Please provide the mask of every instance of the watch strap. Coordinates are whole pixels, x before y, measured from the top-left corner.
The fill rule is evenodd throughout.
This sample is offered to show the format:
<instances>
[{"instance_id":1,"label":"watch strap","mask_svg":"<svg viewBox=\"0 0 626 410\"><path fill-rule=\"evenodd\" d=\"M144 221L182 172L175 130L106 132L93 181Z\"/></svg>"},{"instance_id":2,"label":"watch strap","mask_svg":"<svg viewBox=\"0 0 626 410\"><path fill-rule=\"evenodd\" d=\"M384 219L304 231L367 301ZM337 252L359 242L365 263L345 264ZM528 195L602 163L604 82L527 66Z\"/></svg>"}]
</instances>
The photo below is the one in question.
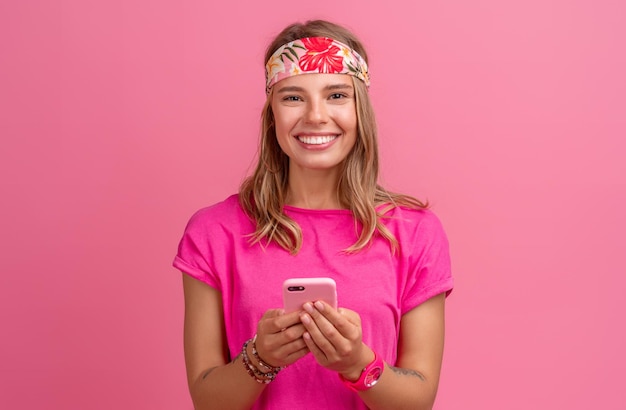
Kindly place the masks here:
<instances>
[{"instance_id":1,"label":"watch strap","mask_svg":"<svg viewBox=\"0 0 626 410\"><path fill-rule=\"evenodd\" d=\"M359 378L354 382L345 378L339 373L339 377L345 386L356 392L368 390L376 384L381 376L384 369L384 361L374 351L374 360L365 367L362 371Z\"/></svg>"}]
</instances>

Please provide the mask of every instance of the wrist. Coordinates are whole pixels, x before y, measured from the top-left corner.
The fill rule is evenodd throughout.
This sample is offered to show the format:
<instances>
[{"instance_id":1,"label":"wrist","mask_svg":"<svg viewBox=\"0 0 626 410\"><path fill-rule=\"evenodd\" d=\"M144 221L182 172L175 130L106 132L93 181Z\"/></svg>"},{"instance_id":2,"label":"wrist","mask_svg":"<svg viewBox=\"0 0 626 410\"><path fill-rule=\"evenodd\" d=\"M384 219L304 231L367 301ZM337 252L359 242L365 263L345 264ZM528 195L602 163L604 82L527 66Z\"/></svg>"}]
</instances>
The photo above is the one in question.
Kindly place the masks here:
<instances>
[{"instance_id":1,"label":"wrist","mask_svg":"<svg viewBox=\"0 0 626 410\"><path fill-rule=\"evenodd\" d=\"M343 372L339 372L343 378L347 380L354 381L358 380L366 366L373 361L375 356L374 352L370 350L355 366L348 370Z\"/></svg>"},{"instance_id":2,"label":"wrist","mask_svg":"<svg viewBox=\"0 0 626 410\"><path fill-rule=\"evenodd\" d=\"M253 378L257 383L264 384L268 384L274 380L280 368L275 368L268 372L261 371L258 365L253 362L249 350L252 343L252 348L253 356L255 351L254 346L254 339L250 339L243 343L242 354L242 359L243 365L245 369L249 376Z\"/></svg>"},{"instance_id":3,"label":"wrist","mask_svg":"<svg viewBox=\"0 0 626 410\"><path fill-rule=\"evenodd\" d=\"M384 362L381 357L374 352L372 352L374 356L373 360L362 368L357 379L348 379L341 373L339 373L339 377L344 385L353 391L358 392L368 390L377 384L384 370L385 366ZM346 373L350 376L354 376L354 373Z\"/></svg>"},{"instance_id":4,"label":"wrist","mask_svg":"<svg viewBox=\"0 0 626 410\"><path fill-rule=\"evenodd\" d=\"M359 361L352 367L343 372L339 372L342 378L351 381L357 381L361 375L363 371L368 365L374 361L376 354L368 347L364 345L363 352Z\"/></svg>"},{"instance_id":5,"label":"wrist","mask_svg":"<svg viewBox=\"0 0 626 410\"><path fill-rule=\"evenodd\" d=\"M259 361L258 361L253 353L254 349L253 348L253 341L252 341L245 347L246 351L246 355L248 358L249 363L253 365L259 372L264 374L269 372L270 374L271 370L267 370L264 368L260 366Z\"/></svg>"},{"instance_id":6,"label":"wrist","mask_svg":"<svg viewBox=\"0 0 626 410\"><path fill-rule=\"evenodd\" d=\"M255 335L251 341L250 346L251 359L259 370L263 373L267 374L272 373L276 374L284 368L280 366L274 366L263 361L258 352L256 344L257 335Z\"/></svg>"}]
</instances>

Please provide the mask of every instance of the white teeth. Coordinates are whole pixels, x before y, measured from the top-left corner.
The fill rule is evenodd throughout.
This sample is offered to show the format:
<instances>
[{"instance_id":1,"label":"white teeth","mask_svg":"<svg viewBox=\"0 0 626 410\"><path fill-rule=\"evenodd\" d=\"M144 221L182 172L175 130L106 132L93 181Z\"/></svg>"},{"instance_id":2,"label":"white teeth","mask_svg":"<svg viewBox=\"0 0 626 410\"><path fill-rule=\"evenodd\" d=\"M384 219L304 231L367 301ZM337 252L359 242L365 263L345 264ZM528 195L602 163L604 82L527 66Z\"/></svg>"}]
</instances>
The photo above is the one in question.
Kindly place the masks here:
<instances>
[{"instance_id":1,"label":"white teeth","mask_svg":"<svg viewBox=\"0 0 626 410\"><path fill-rule=\"evenodd\" d=\"M306 144L315 145L319 145L328 143L332 141L337 138L336 134L331 136L297 136L298 140Z\"/></svg>"}]
</instances>

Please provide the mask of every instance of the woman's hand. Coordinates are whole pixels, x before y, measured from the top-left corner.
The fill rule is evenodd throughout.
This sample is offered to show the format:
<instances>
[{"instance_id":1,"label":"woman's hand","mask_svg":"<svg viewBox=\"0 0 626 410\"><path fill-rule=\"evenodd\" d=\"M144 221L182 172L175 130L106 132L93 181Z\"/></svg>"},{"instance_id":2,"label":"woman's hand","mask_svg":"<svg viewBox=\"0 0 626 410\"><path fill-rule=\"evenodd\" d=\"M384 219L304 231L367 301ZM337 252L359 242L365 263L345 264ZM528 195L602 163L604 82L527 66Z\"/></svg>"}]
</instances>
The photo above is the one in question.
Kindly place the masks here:
<instances>
[{"instance_id":1,"label":"woman's hand","mask_svg":"<svg viewBox=\"0 0 626 410\"><path fill-rule=\"evenodd\" d=\"M304 312L300 312L300 320L306 329L302 337L308 348L313 354L320 365L340 373L347 379L354 380L358 379L364 367L374 359L374 352L362 343L362 330L360 316L355 312L344 308L336 309L321 301L313 303L307 303L303 306Z\"/></svg>"},{"instance_id":2,"label":"woman's hand","mask_svg":"<svg viewBox=\"0 0 626 410\"><path fill-rule=\"evenodd\" d=\"M302 336L306 330L300 321L299 312L293 312L286 315L282 309L267 310L258 323L257 327L256 346L259 358L265 363L274 367L283 367L293 363L307 354L309 350Z\"/></svg>"}]
</instances>

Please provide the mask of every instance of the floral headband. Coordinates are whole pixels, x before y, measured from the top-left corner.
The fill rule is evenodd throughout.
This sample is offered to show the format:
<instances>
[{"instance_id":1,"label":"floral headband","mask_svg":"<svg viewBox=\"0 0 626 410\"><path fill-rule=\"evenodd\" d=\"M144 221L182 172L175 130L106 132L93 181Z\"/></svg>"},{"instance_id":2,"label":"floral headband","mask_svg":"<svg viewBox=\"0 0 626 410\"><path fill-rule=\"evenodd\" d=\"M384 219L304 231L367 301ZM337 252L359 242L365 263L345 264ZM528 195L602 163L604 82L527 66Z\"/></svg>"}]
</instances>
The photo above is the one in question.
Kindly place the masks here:
<instances>
[{"instance_id":1,"label":"floral headband","mask_svg":"<svg viewBox=\"0 0 626 410\"><path fill-rule=\"evenodd\" d=\"M367 64L363 58L355 51L341 42L325 37L312 37L295 40L280 47L269 59L266 65L266 93L269 93L273 85L284 79L295 75L315 73L332 73L353 75L361 80L369 87L370 81Z\"/></svg>"}]
</instances>

